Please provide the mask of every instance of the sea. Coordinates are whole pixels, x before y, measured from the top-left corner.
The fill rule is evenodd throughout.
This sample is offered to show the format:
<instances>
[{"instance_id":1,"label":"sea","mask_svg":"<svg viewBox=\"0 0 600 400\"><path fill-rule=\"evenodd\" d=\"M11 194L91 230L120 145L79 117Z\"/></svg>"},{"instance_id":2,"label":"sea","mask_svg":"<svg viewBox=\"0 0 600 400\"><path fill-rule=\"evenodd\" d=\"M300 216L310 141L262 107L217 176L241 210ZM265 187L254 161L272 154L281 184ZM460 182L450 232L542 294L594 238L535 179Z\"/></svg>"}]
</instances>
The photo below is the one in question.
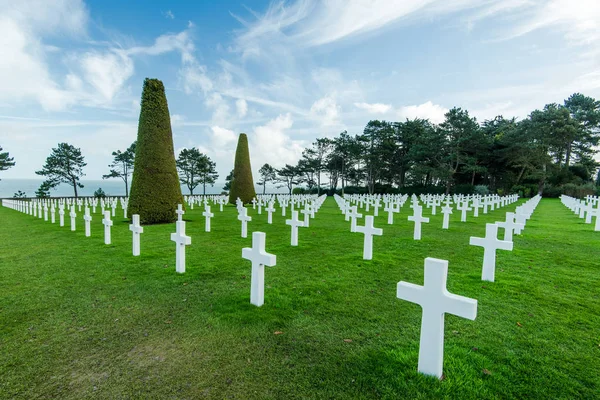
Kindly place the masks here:
<instances>
[{"instance_id":1,"label":"sea","mask_svg":"<svg viewBox=\"0 0 600 400\"><path fill-rule=\"evenodd\" d=\"M100 188L105 192L107 196L125 196L125 186L123 180L113 179L105 180L82 180L83 188L78 188L78 196L84 197L93 195L96 190ZM43 179L0 179L0 198L12 198L19 190L26 193L26 197L35 197L35 193L43 181ZM61 184L50 191L51 197L70 197L74 196L74 191L72 186L65 184ZM218 194L222 193L225 182L216 182L213 186L207 185L206 190L206 194ZM267 193L287 193L286 188L279 188L267 185L266 190ZM189 191L187 187L183 185L181 187L183 195L190 195ZM194 191L196 195L204 193L200 184ZM256 185L256 193L263 193L263 187Z\"/></svg>"}]
</instances>

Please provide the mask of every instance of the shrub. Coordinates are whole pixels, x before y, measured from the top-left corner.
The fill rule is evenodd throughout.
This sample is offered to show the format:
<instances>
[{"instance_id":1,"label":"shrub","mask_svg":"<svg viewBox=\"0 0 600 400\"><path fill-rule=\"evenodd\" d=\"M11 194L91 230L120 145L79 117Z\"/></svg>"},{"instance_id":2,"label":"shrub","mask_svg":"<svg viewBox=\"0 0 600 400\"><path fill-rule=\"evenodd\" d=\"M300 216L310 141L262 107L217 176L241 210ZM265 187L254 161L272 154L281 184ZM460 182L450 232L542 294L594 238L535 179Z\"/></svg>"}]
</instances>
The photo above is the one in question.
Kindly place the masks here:
<instances>
[{"instance_id":1,"label":"shrub","mask_svg":"<svg viewBox=\"0 0 600 400\"><path fill-rule=\"evenodd\" d=\"M466 195L470 194L474 194L475 190L475 186L470 184L456 184L453 189L453 193L458 194L462 194Z\"/></svg>"},{"instance_id":2,"label":"shrub","mask_svg":"<svg viewBox=\"0 0 600 400\"><path fill-rule=\"evenodd\" d=\"M253 180L250 160L247 135L245 133L241 133L239 137L235 157L233 176L233 180L231 182L229 200L231 204L235 204L237 197L245 204L251 202L256 196Z\"/></svg>"},{"instance_id":3,"label":"shrub","mask_svg":"<svg viewBox=\"0 0 600 400\"><path fill-rule=\"evenodd\" d=\"M26 193L20 190L18 190L13 196L14 199L18 199L27 198Z\"/></svg>"},{"instance_id":4,"label":"shrub","mask_svg":"<svg viewBox=\"0 0 600 400\"><path fill-rule=\"evenodd\" d=\"M128 215L139 214L141 224L167 223L175 221L177 205L184 203L176 167L169 111L163 83L159 80L145 78L142 95L135 160L128 210Z\"/></svg>"},{"instance_id":5,"label":"shrub","mask_svg":"<svg viewBox=\"0 0 600 400\"><path fill-rule=\"evenodd\" d=\"M484 185L476 185L474 188L474 192L475 194L484 195L488 195L490 192L488 186Z\"/></svg>"},{"instance_id":6,"label":"shrub","mask_svg":"<svg viewBox=\"0 0 600 400\"><path fill-rule=\"evenodd\" d=\"M98 188L94 193L93 197L94 196L96 198L106 198L106 195L102 188Z\"/></svg>"}]
</instances>

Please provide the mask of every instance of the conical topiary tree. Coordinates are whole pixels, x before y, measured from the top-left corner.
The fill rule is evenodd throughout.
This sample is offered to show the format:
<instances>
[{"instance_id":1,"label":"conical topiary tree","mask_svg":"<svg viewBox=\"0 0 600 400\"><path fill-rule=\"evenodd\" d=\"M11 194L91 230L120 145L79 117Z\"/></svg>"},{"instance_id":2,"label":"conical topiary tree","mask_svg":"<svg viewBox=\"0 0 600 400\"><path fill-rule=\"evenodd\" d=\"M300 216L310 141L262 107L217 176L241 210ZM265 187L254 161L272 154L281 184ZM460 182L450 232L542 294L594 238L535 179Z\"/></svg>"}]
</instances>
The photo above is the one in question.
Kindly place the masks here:
<instances>
[{"instance_id":1,"label":"conical topiary tree","mask_svg":"<svg viewBox=\"0 0 600 400\"><path fill-rule=\"evenodd\" d=\"M159 80L145 78L142 96L134 168L128 208L128 215L139 214L141 224L152 224L173 222L177 216L175 212L178 204L183 204L183 199L176 167L170 117L163 83Z\"/></svg>"},{"instance_id":2,"label":"conical topiary tree","mask_svg":"<svg viewBox=\"0 0 600 400\"><path fill-rule=\"evenodd\" d=\"M237 197L244 203L250 202L256 195L252 174L249 152L247 134L241 133L239 137L235 158L233 177L231 183L231 187L229 195L229 200L231 204L235 204Z\"/></svg>"}]
</instances>

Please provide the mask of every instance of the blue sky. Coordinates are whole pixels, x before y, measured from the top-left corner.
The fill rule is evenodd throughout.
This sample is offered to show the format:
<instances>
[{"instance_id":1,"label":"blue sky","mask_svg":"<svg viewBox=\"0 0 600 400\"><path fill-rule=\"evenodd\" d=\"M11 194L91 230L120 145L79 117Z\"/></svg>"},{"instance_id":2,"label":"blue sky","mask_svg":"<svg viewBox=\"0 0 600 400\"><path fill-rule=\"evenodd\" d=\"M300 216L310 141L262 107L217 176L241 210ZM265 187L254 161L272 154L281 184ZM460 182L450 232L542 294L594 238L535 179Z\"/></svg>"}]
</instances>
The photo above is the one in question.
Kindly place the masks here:
<instances>
[{"instance_id":1,"label":"blue sky","mask_svg":"<svg viewBox=\"0 0 600 400\"><path fill-rule=\"evenodd\" d=\"M238 132L249 135L252 166L255 173L265 161L277 167L297 161L303 149L318 137L333 136L344 130L359 134L370 119L402 120L419 116L440 123L446 110L456 105L464 108L481 121L498 115L522 117L550 102L561 102L575 91L600 99L600 2L593 0L358 0L217 2L163 1L0 0L0 145L14 157L18 165L2 174L1 178L33 178L56 143L66 141L82 149L88 163L86 179L99 179L106 171L113 150L124 149L136 138L142 82L146 76L161 79L166 85L176 150L195 146L215 160L222 179L232 167Z\"/></svg>"}]
</instances>

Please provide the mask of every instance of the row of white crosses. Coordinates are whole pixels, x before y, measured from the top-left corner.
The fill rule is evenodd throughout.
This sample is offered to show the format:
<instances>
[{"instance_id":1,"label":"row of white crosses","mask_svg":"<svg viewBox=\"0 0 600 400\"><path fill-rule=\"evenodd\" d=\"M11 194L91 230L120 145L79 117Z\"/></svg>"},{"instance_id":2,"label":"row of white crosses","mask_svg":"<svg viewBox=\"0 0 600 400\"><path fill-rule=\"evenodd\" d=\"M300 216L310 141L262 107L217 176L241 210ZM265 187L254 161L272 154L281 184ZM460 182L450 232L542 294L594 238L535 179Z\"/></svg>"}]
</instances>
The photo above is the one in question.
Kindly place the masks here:
<instances>
[{"instance_id":1,"label":"row of white crosses","mask_svg":"<svg viewBox=\"0 0 600 400\"><path fill-rule=\"evenodd\" d=\"M477 311L477 300L449 293L446 288L448 268L448 261L432 258L425 258L425 268L424 285L420 286L402 281L397 284L397 297L420 305L422 309L422 317L418 366L418 371L424 374L441 378L443 371L444 329L445 314L448 313L472 320L476 319ZM497 239L498 224L486 224L486 238L471 238L471 244L484 247L484 261L482 279L494 281L495 253L497 249L512 250L513 245L512 241L501 241ZM518 208L517 213L529 217L539 202L541 197L537 196ZM507 213L507 219L504 223L505 233L505 238L507 237L506 230L511 230L515 228L514 213Z\"/></svg>"},{"instance_id":2,"label":"row of white crosses","mask_svg":"<svg viewBox=\"0 0 600 400\"><path fill-rule=\"evenodd\" d=\"M595 218L594 231L600 231L600 202L596 196L587 196L585 200L581 200L567 195L562 195L560 199L563 205L564 205L568 208L587 224L592 224L594 216Z\"/></svg>"}]
</instances>

